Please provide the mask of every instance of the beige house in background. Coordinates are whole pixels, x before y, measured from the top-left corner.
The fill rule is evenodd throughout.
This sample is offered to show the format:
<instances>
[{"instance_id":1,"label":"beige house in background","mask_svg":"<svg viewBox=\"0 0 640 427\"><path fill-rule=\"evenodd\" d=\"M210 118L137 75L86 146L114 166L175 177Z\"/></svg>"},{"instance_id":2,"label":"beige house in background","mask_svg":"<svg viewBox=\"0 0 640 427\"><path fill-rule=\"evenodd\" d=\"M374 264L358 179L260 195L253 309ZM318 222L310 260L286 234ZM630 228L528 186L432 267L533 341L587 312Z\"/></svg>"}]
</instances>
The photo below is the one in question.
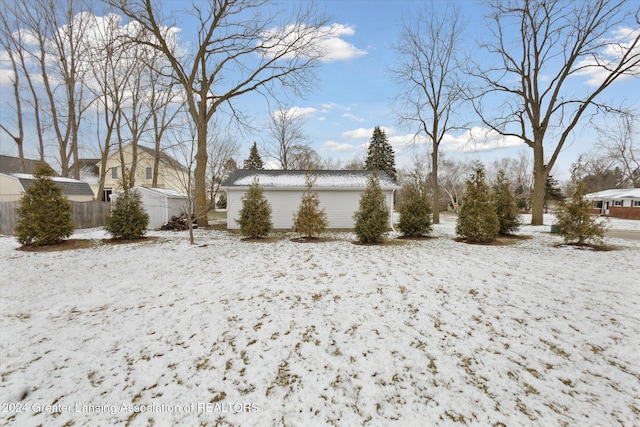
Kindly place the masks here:
<instances>
[{"instance_id":1,"label":"beige house in background","mask_svg":"<svg viewBox=\"0 0 640 427\"><path fill-rule=\"evenodd\" d=\"M158 174L156 188L169 189L181 193L186 193L189 174L189 170L176 160L161 151L159 155ZM153 187L153 174L155 159L155 150L142 146L137 146L137 159L135 172L135 185L149 188ZM122 177L122 166L120 152L116 152L107 159L104 189L104 200L109 200L110 194L119 188ZM132 145L123 146L123 151L125 166L130 170L133 160L133 149Z\"/></svg>"}]
</instances>

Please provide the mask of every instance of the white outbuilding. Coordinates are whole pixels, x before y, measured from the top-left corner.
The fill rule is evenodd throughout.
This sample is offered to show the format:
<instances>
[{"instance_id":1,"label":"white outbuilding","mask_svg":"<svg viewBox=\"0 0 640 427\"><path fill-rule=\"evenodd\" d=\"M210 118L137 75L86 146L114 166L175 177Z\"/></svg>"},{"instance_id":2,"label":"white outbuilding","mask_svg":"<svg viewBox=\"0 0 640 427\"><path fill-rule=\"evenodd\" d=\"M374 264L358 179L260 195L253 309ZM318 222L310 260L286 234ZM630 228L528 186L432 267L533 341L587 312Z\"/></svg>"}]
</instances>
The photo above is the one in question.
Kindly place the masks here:
<instances>
[{"instance_id":1,"label":"white outbuilding","mask_svg":"<svg viewBox=\"0 0 640 427\"><path fill-rule=\"evenodd\" d=\"M256 170L238 169L220 186L227 194L227 229L240 229L237 222L242 205L242 198L252 183L257 180L272 208L272 220L274 229L292 229L294 214L298 209L303 194L306 190L306 175L309 174L315 181L312 189L319 194L320 208L325 208L329 229L352 229L354 225L353 215L358 210L360 198L366 187L372 171L362 170L353 171L347 170L326 170L304 171L282 170ZM385 172L377 171L381 188L390 209L389 228L393 227L392 215L394 196L394 192L400 188Z\"/></svg>"},{"instance_id":2,"label":"white outbuilding","mask_svg":"<svg viewBox=\"0 0 640 427\"><path fill-rule=\"evenodd\" d=\"M140 193L143 207L149 216L149 220L148 229L157 229L166 223L174 216L178 216L182 213L186 212L188 207L188 196L174 190L163 188L137 187L132 188ZM120 193L111 193L111 203L115 201Z\"/></svg>"}]
</instances>

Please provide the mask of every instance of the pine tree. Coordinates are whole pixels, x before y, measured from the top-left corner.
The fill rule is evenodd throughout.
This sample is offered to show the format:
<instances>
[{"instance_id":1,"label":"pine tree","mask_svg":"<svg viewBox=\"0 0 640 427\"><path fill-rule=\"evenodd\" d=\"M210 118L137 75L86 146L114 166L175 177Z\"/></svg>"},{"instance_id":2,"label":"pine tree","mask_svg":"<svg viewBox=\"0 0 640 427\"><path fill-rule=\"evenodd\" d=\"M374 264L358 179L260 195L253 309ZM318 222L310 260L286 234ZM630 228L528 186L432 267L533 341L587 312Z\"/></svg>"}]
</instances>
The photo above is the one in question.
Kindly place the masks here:
<instances>
[{"instance_id":1,"label":"pine tree","mask_svg":"<svg viewBox=\"0 0 640 427\"><path fill-rule=\"evenodd\" d=\"M260 169L260 170L264 169L264 165L258 150L256 142L254 142L252 147L250 151L249 157L244 161L244 169Z\"/></svg>"},{"instance_id":2,"label":"pine tree","mask_svg":"<svg viewBox=\"0 0 640 427\"><path fill-rule=\"evenodd\" d=\"M463 201L457 221L456 229L456 233L471 243L485 243L494 241L498 235L500 229L500 225L494 204L493 204L490 192L485 180L484 166L479 162L474 166L474 171L466 182L466 187L463 196Z\"/></svg>"},{"instance_id":3,"label":"pine tree","mask_svg":"<svg viewBox=\"0 0 640 427\"><path fill-rule=\"evenodd\" d=\"M314 237L325 231L328 224L327 217L325 210L320 208L320 202L318 192L311 190L316 180L308 174L305 176L306 186L306 190L302 195L300 204L298 210L294 215L294 230L306 237Z\"/></svg>"},{"instance_id":4,"label":"pine tree","mask_svg":"<svg viewBox=\"0 0 640 427\"><path fill-rule=\"evenodd\" d=\"M24 245L49 245L59 243L72 234L74 230L74 224L72 218L72 206L66 198L61 187L50 178L54 176L54 171L46 163L37 165L33 172L35 179L34 184L26 189L17 212L16 236L18 241Z\"/></svg>"},{"instance_id":5,"label":"pine tree","mask_svg":"<svg viewBox=\"0 0 640 427\"><path fill-rule=\"evenodd\" d=\"M432 230L432 209L428 194L423 183L411 183L405 188L402 202L399 208L400 217L399 224L399 228L403 235L409 237L418 237L430 234Z\"/></svg>"},{"instance_id":6,"label":"pine tree","mask_svg":"<svg viewBox=\"0 0 640 427\"><path fill-rule=\"evenodd\" d=\"M515 233L519 229L522 224L522 219L519 213L516 199L510 187L510 183L506 176L504 170L499 170L493 186L493 199L500 226L499 231L499 235L507 235Z\"/></svg>"},{"instance_id":7,"label":"pine tree","mask_svg":"<svg viewBox=\"0 0 640 427\"><path fill-rule=\"evenodd\" d=\"M579 246L589 242L600 243L604 237L605 227L590 215L591 203L584 197L586 193L586 184L581 180L574 179L574 183L575 189L572 194L570 201L561 203L556 214L558 233L564 238L565 242L575 241Z\"/></svg>"},{"instance_id":8,"label":"pine tree","mask_svg":"<svg viewBox=\"0 0 640 427\"><path fill-rule=\"evenodd\" d=\"M390 212L383 193L380 186L378 175L374 172L369 176L367 187L360 198L358 211L354 213L355 227L355 232L360 242L365 243L378 243L383 241L384 235L388 228L388 224Z\"/></svg>"},{"instance_id":9,"label":"pine tree","mask_svg":"<svg viewBox=\"0 0 640 427\"><path fill-rule=\"evenodd\" d=\"M122 188L122 192L118 194L111 211L105 219L105 230L111 234L114 239L138 239L144 236L149 222L149 216L143 207L140 193L136 190L130 187L129 172L125 169L120 183Z\"/></svg>"},{"instance_id":10,"label":"pine tree","mask_svg":"<svg viewBox=\"0 0 640 427\"><path fill-rule=\"evenodd\" d=\"M545 199L544 197L545 204L551 201L562 201L564 197L560 188L558 181L554 179L552 175L549 175L546 180L545 189Z\"/></svg>"},{"instance_id":11,"label":"pine tree","mask_svg":"<svg viewBox=\"0 0 640 427\"><path fill-rule=\"evenodd\" d=\"M240 213L240 219L235 221L240 225L241 234L250 238L256 238L265 237L271 231L272 227L271 216L272 210L268 200L264 197L263 190L260 186L257 177L250 186L247 192L242 199L242 207Z\"/></svg>"},{"instance_id":12,"label":"pine tree","mask_svg":"<svg viewBox=\"0 0 640 427\"><path fill-rule=\"evenodd\" d=\"M365 167L368 170L381 170L385 172L395 181L397 180L397 174L395 166L395 155L392 146L389 144L388 139L384 131L378 125L374 129L372 137L368 148L368 152Z\"/></svg>"}]
</instances>

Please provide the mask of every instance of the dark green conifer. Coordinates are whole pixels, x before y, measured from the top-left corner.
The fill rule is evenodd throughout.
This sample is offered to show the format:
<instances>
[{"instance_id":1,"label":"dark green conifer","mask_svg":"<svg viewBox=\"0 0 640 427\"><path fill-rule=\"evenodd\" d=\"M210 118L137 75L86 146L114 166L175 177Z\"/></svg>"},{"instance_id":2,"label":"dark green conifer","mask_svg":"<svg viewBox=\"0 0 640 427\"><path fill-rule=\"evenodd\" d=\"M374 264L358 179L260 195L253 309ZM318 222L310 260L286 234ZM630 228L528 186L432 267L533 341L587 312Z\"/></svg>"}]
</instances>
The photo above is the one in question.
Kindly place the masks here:
<instances>
[{"instance_id":1,"label":"dark green conifer","mask_svg":"<svg viewBox=\"0 0 640 427\"><path fill-rule=\"evenodd\" d=\"M149 222L149 216L143 206L140 193L136 190L130 187L129 172L125 169L120 183L122 190L117 196L110 212L105 219L105 230L111 234L114 239L138 239L144 236Z\"/></svg>"},{"instance_id":2,"label":"dark green conifer","mask_svg":"<svg viewBox=\"0 0 640 427\"><path fill-rule=\"evenodd\" d=\"M305 175L306 189L301 198L301 202L297 211L294 215L294 231L295 231L306 237L314 237L325 231L328 224L327 217L325 210L320 208L320 202L318 192L312 190L315 180L310 174Z\"/></svg>"},{"instance_id":3,"label":"dark green conifer","mask_svg":"<svg viewBox=\"0 0 640 427\"><path fill-rule=\"evenodd\" d=\"M590 215L591 206L591 202L584 197L586 193L586 186L582 180L573 179L575 188L569 201L561 203L557 211L556 216L558 232L564 239L566 243L574 242L580 245L591 242L596 243L601 243L605 232L605 226Z\"/></svg>"},{"instance_id":4,"label":"dark green conifer","mask_svg":"<svg viewBox=\"0 0 640 427\"><path fill-rule=\"evenodd\" d=\"M516 199L510 187L510 183L503 169L499 170L493 186L493 199L500 226L499 231L499 235L507 235L515 233L519 229L522 224L522 219L519 213Z\"/></svg>"},{"instance_id":5,"label":"dark green conifer","mask_svg":"<svg viewBox=\"0 0 640 427\"><path fill-rule=\"evenodd\" d=\"M367 187L360 198L359 205L359 209L354 213L355 227L355 232L360 242L365 243L378 243L383 241L384 235L388 228L389 214L389 210L383 193L380 186L378 175L374 172L369 176Z\"/></svg>"},{"instance_id":6,"label":"dark green conifer","mask_svg":"<svg viewBox=\"0 0 640 427\"><path fill-rule=\"evenodd\" d=\"M244 161L244 169L260 169L260 170L264 169L264 165L258 150L256 142L254 142L252 147L250 151L249 157Z\"/></svg>"},{"instance_id":7,"label":"dark green conifer","mask_svg":"<svg viewBox=\"0 0 640 427\"><path fill-rule=\"evenodd\" d=\"M432 209L428 193L423 183L411 183L405 187L404 191L403 200L399 208L400 219L398 226L403 235L409 237L418 237L430 234L432 230Z\"/></svg>"},{"instance_id":8,"label":"dark green conifer","mask_svg":"<svg viewBox=\"0 0 640 427\"><path fill-rule=\"evenodd\" d=\"M45 163L40 163L33 172L36 181L26 189L17 212L16 237L21 244L38 246L55 244L62 241L73 233L74 225L72 218L72 206L65 196L62 188L51 179L55 175L53 170Z\"/></svg>"},{"instance_id":9,"label":"dark green conifer","mask_svg":"<svg viewBox=\"0 0 640 427\"><path fill-rule=\"evenodd\" d=\"M389 144L388 139L384 131L378 126L376 126L373 133L368 149L367 160L366 158L365 168L372 171L379 170L386 172L389 177L395 181L397 180L397 174L395 166L395 155L392 146Z\"/></svg>"},{"instance_id":10,"label":"dark green conifer","mask_svg":"<svg viewBox=\"0 0 640 427\"><path fill-rule=\"evenodd\" d=\"M474 166L474 171L466 182L466 187L463 196L463 201L457 221L456 229L456 233L471 243L485 243L494 241L498 235L500 229L500 225L494 204L493 204L489 188L485 181L485 177L484 166L479 162Z\"/></svg>"},{"instance_id":11,"label":"dark green conifer","mask_svg":"<svg viewBox=\"0 0 640 427\"><path fill-rule=\"evenodd\" d=\"M257 177L250 186L247 192L242 199L242 207L240 213L240 218L236 221L240 226L241 234L250 238L258 238L265 237L271 230L273 226L271 219L272 210L268 200L264 197L263 190L260 186Z\"/></svg>"}]
</instances>

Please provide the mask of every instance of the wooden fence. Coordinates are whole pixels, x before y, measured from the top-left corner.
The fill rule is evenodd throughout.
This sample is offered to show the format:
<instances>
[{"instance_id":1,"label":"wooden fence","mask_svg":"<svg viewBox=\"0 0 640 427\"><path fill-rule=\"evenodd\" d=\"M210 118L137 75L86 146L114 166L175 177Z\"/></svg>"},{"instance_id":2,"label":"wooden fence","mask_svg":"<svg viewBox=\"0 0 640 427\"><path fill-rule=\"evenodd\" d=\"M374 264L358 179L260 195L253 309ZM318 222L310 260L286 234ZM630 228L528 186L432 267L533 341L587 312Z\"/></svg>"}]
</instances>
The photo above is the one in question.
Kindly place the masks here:
<instances>
[{"instance_id":1,"label":"wooden fence","mask_svg":"<svg viewBox=\"0 0 640 427\"><path fill-rule=\"evenodd\" d=\"M89 202L70 202L73 209L73 220L76 228L88 228L104 226L104 219L110 208L110 203L99 201L91 201ZM13 235L15 228L15 224L17 219L16 210L20 204L19 200L11 202L0 202L0 234L9 235Z\"/></svg>"}]
</instances>

